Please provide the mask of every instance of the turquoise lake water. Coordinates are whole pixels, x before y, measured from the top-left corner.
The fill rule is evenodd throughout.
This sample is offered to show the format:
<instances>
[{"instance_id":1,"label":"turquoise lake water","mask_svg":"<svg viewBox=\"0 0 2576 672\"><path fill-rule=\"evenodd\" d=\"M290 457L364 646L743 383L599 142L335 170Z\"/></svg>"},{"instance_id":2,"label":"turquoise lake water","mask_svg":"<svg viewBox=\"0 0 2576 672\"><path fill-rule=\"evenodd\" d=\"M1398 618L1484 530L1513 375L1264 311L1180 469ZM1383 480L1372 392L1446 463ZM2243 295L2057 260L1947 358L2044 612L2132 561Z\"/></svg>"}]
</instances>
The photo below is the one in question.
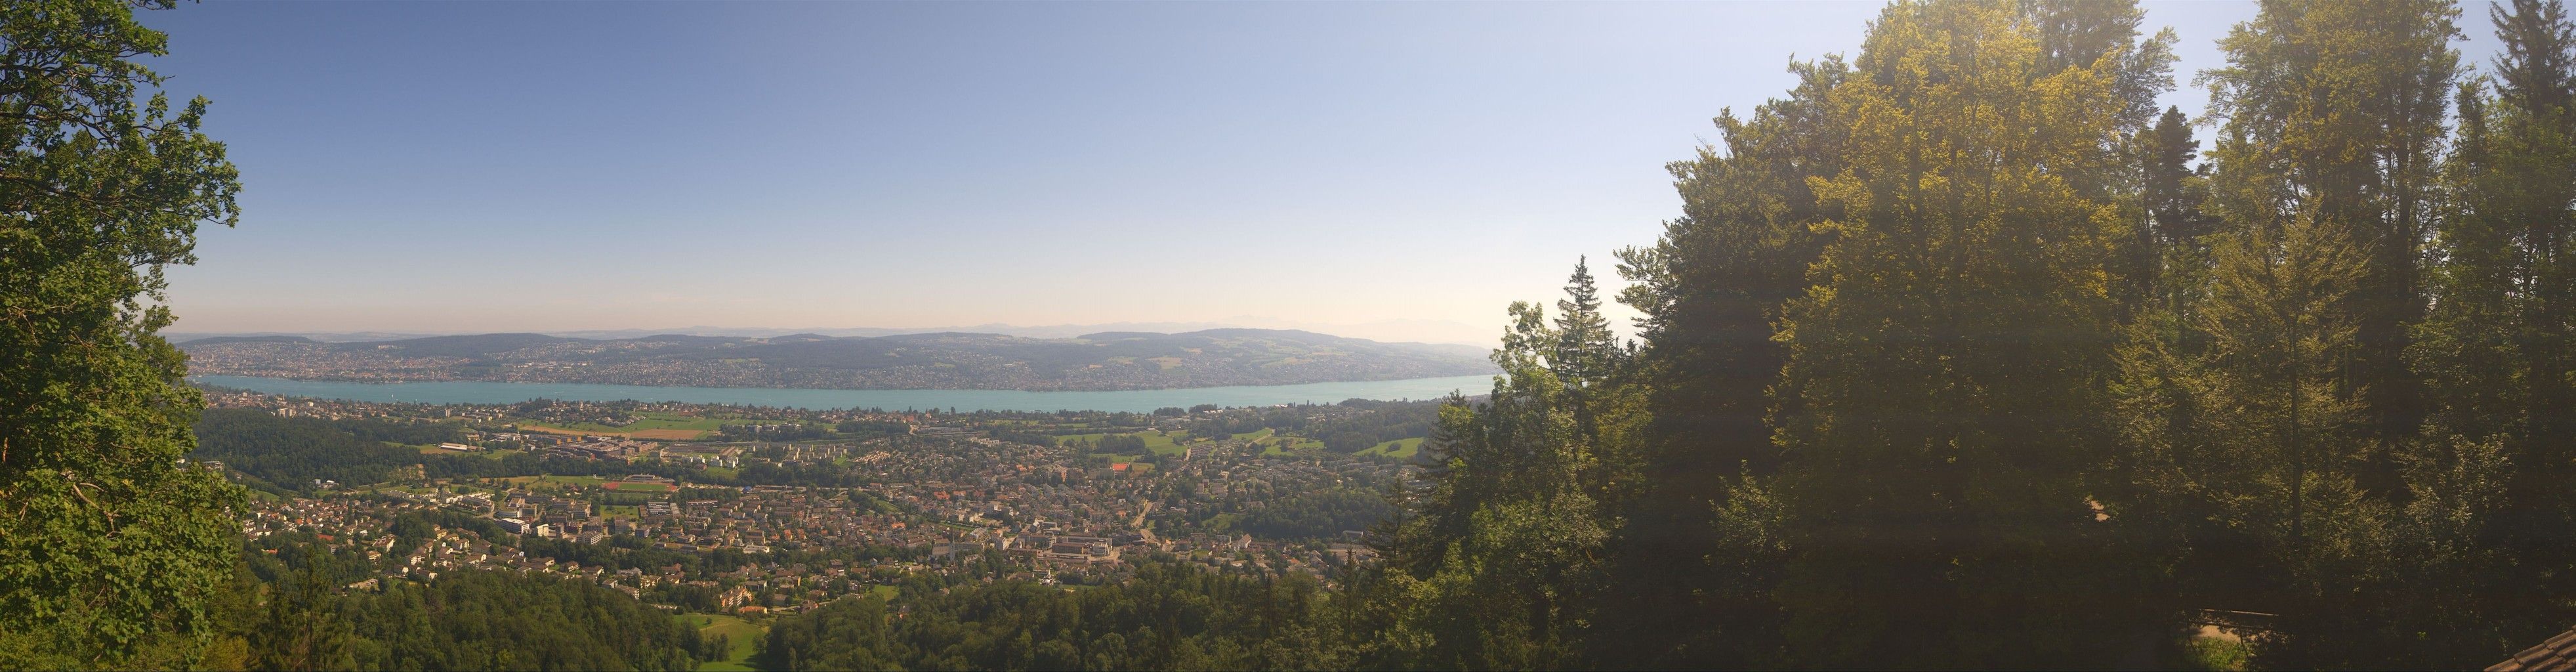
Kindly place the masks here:
<instances>
[{"instance_id":1,"label":"turquoise lake water","mask_svg":"<svg viewBox=\"0 0 2576 672\"><path fill-rule=\"evenodd\" d=\"M1147 412L1157 408L1215 404L1222 406L1258 406L1287 403L1331 403L1353 398L1384 400L1441 398L1456 390L1472 396L1491 392L1491 376L1468 376L1377 381L1125 391L895 390L840 390L680 387L464 381L397 383L358 383L211 375L189 377L202 384L291 396L359 401L437 403L513 403L539 398L579 401L640 400L804 408L855 408L1049 411L1072 410Z\"/></svg>"}]
</instances>

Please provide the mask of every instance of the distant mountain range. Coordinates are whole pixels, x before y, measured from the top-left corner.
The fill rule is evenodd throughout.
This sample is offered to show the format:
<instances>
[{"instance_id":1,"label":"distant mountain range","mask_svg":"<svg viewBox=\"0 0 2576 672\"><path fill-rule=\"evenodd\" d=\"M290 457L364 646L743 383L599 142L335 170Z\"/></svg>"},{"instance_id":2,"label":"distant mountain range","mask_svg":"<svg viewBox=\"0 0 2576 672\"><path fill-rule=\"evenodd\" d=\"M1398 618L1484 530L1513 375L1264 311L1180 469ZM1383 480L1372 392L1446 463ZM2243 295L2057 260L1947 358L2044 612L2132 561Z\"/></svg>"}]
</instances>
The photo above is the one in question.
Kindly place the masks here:
<instances>
[{"instance_id":1,"label":"distant mountain range","mask_svg":"<svg viewBox=\"0 0 2576 672\"><path fill-rule=\"evenodd\" d=\"M629 338L581 338L529 333L462 335L337 342L287 335L205 337L181 342L195 374L377 382L465 380L715 387L765 387L825 389L957 389L1106 390L1290 384L1486 374L1494 371L1482 347L1448 344L1387 343L1301 331L1238 328L1166 333L1115 331L1054 338L959 332L873 336L839 336L805 333L761 337L664 334Z\"/></svg>"},{"instance_id":2,"label":"distant mountain range","mask_svg":"<svg viewBox=\"0 0 2576 672\"><path fill-rule=\"evenodd\" d=\"M1239 328L1311 331L1388 342L1419 342L1469 344L1488 349L1496 340L1500 328L1481 328L1455 322L1435 320L1391 320L1350 324L1313 323L1252 316L1237 316L1214 322L1129 322L1024 326L998 323L922 328L849 327L750 327L694 326L642 329L605 329L539 332L549 336L601 340L628 339L664 335L723 336L765 338L802 334L844 337L862 337L959 332L1007 335L1034 338L1073 338L1099 332L1150 332L1173 333ZM384 331L335 332L195 332L164 332L174 343L223 336L298 336L324 342L383 341L464 334L453 332L406 332Z\"/></svg>"}]
</instances>

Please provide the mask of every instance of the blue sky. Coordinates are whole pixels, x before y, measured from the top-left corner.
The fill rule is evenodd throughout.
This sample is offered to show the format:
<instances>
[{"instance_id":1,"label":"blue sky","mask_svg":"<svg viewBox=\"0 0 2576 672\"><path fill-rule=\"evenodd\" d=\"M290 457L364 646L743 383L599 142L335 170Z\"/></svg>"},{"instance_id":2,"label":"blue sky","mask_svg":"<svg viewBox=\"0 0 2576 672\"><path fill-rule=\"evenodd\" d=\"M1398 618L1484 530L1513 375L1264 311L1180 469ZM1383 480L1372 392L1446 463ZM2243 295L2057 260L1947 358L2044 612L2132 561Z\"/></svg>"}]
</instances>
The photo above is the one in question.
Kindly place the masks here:
<instances>
[{"instance_id":1,"label":"blue sky","mask_svg":"<svg viewBox=\"0 0 2576 672\"><path fill-rule=\"evenodd\" d=\"M1855 48L1879 3L507 3L209 2L145 17L171 35L171 55L154 61L174 93L212 98L211 129L245 174L241 227L202 232L199 265L171 272L180 331L552 331L680 326L858 327L1269 320L1328 326L1366 337L1466 341L1498 333L1509 300L1551 299L1578 254L1607 278L1609 250L1647 242L1678 207L1662 165L1691 155L1721 108L1748 109L1787 87L1786 62ZM2212 41L2254 9L2245 2L2148 3L2150 23L2179 30L2185 86L2167 99L2195 111L2206 100L2187 74L2219 63ZM2491 51L2481 3L2464 17L2464 55L2482 65Z\"/></svg>"}]
</instances>

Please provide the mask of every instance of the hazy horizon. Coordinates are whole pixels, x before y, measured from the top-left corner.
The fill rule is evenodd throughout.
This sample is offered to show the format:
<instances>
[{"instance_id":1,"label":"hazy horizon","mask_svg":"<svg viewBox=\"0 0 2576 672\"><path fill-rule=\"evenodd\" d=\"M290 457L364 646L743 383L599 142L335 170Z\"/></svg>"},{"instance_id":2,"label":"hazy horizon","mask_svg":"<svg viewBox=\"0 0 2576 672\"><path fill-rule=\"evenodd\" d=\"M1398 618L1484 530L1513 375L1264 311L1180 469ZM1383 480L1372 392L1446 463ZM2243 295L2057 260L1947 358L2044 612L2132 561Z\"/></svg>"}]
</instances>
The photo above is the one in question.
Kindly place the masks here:
<instances>
[{"instance_id":1,"label":"hazy horizon","mask_svg":"<svg viewBox=\"0 0 2576 672\"><path fill-rule=\"evenodd\" d=\"M1456 323L1435 323L1418 320L1400 320L1362 324L1301 323L1261 317L1241 316L1205 322L1112 322L1073 324L1019 324L999 323L908 326L766 326L700 325L586 329L402 330L251 330L209 331L174 328L163 333L180 341L222 336L296 335L343 341L369 341L428 336L530 333L583 338L625 338L669 334L763 338L805 333L833 336L870 336L965 331L1048 338L1060 338L1107 331L1135 331L1173 333L1227 328L1297 330L1390 343L1410 342L1493 347L1500 333L1485 334L1483 329Z\"/></svg>"},{"instance_id":2,"label":"hazy horizon","mask_svg":"<svg viewBox=\"0 0 2576 672\"><path fill-rule=\"evenodd\" d=\"M721 325L827 328L1226 322L1253 315L1285 324L1399 325L1346 335L1380 340L1491 343L1510 301L1550 299L1579 255L1615 291L1614 248L1650 242L1679 207L1664 168L1715 135L1709 119L1730 107L1741 116L1788 86L1788 62L1853 51L1880 3L1538 4L518 4L209 2L140 18L170 34L171 56L149 59L175 95L211 98L208 133L227 142L245 177L240 228L200 231L197 265L169 269L178 332L554 332ZM2254 3L2146 3L2147 25L2179 32L2177 78L2221 64L2213 42ZM2460 45L2466 61L2484 65L2493 40L2481 29ZM2197 114L2208 94L2187 84L2162 100ZM1623 331L1632 312L1614 304L1609 314Z\"/></svg>"}]
</instances>

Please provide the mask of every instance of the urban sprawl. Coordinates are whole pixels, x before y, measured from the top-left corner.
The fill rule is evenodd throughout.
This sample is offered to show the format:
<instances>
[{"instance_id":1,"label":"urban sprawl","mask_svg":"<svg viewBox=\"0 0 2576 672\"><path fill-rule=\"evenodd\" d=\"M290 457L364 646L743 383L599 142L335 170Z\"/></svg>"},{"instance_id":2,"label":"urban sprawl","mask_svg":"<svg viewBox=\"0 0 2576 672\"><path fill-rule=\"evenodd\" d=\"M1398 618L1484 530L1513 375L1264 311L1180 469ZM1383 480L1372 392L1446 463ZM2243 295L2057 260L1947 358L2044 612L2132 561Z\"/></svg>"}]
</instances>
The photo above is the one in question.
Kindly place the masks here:
<instances>
[{"instance_id":1,"label":"urban sprawl","mask_svg":"<svg viewBox=\"0 0 2576 672\"><path fill-rule=\"evenodd\" d=\"M1171 408L1152 413L809 410L630 402L534 402L504 405L441 405L318 400L219 390L210 393L211 413L262 413L289 422L391 426L446 433L433 443L373 442L421 458L414 464L391 464L377 482L275 482L215 458L199 462L260 489L243 531L267 552L314 543L373 568L358 590L470 568L564 575L600 583L667 609L745 614L805 611L844 596L885 590L915 576L1076 584L1115 580L1135 561L1194 563L1211 571L1296 572L1330 580L1338 569L1375 559L1364 530L1391 511L1384 499L1416 466L1435 402L1354 402L1257 408Z\"/></svg>"}]
</instances>

